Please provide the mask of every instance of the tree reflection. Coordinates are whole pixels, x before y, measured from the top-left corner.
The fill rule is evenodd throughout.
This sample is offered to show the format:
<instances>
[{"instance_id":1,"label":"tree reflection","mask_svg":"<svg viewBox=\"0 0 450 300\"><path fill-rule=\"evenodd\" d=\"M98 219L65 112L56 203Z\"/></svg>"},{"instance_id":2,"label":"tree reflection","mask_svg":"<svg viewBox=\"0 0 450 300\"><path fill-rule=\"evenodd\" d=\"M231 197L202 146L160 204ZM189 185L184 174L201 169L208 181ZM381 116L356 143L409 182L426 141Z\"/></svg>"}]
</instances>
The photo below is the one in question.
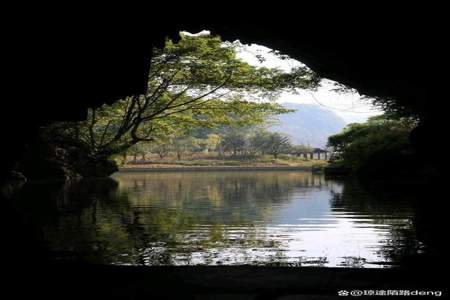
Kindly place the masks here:
<instances>
[{"instance_id":1,"label":"tree reflection","mask_svg":"<svg viewBox=\"0 0 450 300\"><path fill-rule=\"evenodd\" d=\"M231 172L226 174L205 173L201 174L168 174L126 175L104 180L82 180L53 185L47 184L27 185L16 197L23 210L33 212L33 221L36 227L42 230L43 239L55 257L81 260L95 263L118 264L173 264L175 259L181 259L188 254L193 254L197 261L205 263L214 256L215 251L226 248L236 253L245 249L274 248L281 242L268 239L264 227L252 225L254 221L269 221L275 207L289 201L292 187L310 186L313 181L310 174L296 173L289 173L279 176L274 172L258 173L239 173ZM33 199L50 199L45 205L40 201L38 206Z\"/></svg>"},{"instance_id":2,"label":"tree reflection","mask_svg":"<svg viewBox=\"0 0 450 300\"><path fill-rule=\"evenodd\" d=\"M388 262L399 264L420 252L421 244L417 238L412 218L415 213L414 205L415 197L410 193L406 193L402 190L396 189L387 189L382 186L378 187L374 185L369 188L362 185L355 181L346 181L341 192L334 193L331 202L332 208L336 211L340 211L353 212L357 215L367 216L358 222L365 224L388 225L389 234L384 240L378 253ZM356 267L367 262L363 259L358 257L348 257L344 263L348 266Z\"/></svg>"},{"instance_id":3,"label":"tree reflection","mask_svg":"<svg viewBox=\"0 0 450 300\"><path fill-rule=\"evenodd\" d=\"M323 230L324 226L337 226L338 222L326 216L330 211L366 216L352 219L353 224L388 225L389 232L378 252L384 261L398 261L417 250L418 244L412 227L408 223L413 212L407 201L387 192L367 192L356 183L325 181L321 176L308 173L282 171L268 172L228 172L120 173L110 180L83 180L59 184L26 185L16 196L17 203L25 217L29 217L41 233L41 238L47 245L53 258L79 260L86 262L106 264L161 265L243 264L285 266L328 266L328 257L321 254L304 256L287 252L291 238L299 239L300 247L308 246L301 243L303 230L311 232L313 226L319 226L317 230ZM361 267L368 263L364 257L343 256L340 266L351 267ZM291 229L274 228L273 222L282 215L282 221L296 227L294 236ZM300 218L314 218L305 221Z\"/></svg>"}]
</instances>

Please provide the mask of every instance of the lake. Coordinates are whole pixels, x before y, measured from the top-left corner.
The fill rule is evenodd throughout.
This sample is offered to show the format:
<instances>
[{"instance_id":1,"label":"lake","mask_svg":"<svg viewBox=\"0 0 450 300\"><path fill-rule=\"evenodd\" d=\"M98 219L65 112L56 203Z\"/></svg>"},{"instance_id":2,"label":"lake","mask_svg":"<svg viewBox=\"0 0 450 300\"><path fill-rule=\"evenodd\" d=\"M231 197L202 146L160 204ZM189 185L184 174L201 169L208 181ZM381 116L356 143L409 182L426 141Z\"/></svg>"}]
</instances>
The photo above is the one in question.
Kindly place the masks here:
<instances>
[{"instance_id":1,"label":"lake","mask_svg":"<svg viewBox=\"0 0 450 300\"><path fill-rule=\"evenodd\" d=\"M269 266L379 268L400 266L405 259L423 252L425 247L418 241L413 224L414 208L410 201L382 189L369 191L353 181L326 180L323 176L301 171L198 171L192 172L120 172L107 179L83 180L65 183L27 183L15 196L18 210L37 230L52 259L80 261L99 264L136 265L243 265Z\"/></svg>"}]
</instances>

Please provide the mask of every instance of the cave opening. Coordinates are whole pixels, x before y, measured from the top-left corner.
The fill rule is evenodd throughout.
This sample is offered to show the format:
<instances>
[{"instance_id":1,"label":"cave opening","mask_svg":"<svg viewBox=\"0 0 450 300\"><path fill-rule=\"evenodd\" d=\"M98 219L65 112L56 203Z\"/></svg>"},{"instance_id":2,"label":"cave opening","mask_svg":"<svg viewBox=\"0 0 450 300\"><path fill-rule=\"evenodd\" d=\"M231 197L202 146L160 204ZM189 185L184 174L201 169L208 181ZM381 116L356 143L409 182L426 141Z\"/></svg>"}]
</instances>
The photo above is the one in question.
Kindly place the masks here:
<instances>
[{"instance_id":1,"label":"cave opening","mask_svg":"<svg viewBox=\"0 0 450 300\"><path fill-rule=\"evenodd\" d=\"M403 91L414 84L388 79L369 78L358 69L359 58L349 64L350 54L330 59L330 53L318 42L315 48L309 49L314 43L299 48L297 58L310 62L309 66L321 76L335 79L342 76L344 82L381 101L385 108L399 109L414 118L414 128L408 132L408 148L376 153L359 175L369 178L369 188L327 180L320 174L300 175L288 169L279 174L238 173L231 177L223 168L217 173L201 173L197 176L181 173L146 174L134 173L116 176L113 180L84 180L56 185L53 189L29 182L27 187L18 193L27 201L17 200L11 207L24 206L26 213L20 217L37 223L44 234L56 238L52 240L39 239L39 243L53 244L53 250L44 254L81 264L75 267L80 274L84 263L107 265L192 265L203 266L228 264L241 266L251 264L281 268L265 274L266 279L286 267L316 266L320 269L304 271L328 274L322 267L350 268L349 275L353 269L387 267L399 264L418 270L441 257L443 249L435 232L441 225L438 219L430 220L435 211L423 206L422 198L431 196L426 186L440 177L442 168L425 145L437 124L432 116L440 115L418 100L424 93L415 87L413 100L404 102L411 95ZM331 255L315 244L325 239L333 249L345 248L341 243L344 239L349 250L354 245L357 250ZM316 201L314 207L307 207L305 203L292 201L292 196L303 197L294 190L300 187ZM375 252L367 253L359 247L364 239L368 248L380 243L379 235L391 234ZM18 256L23 257L30 251L41 251L34 240L29 240ZM407 193L411 183L405 180L406 189L394 185L397 179L418 179L411 184L422 186ZM33 158L31 168L39 172L46 168ZM277 275L294 284L295 280L290 279L292 269ZM335 231L327 230L326 218L332 215ZM283 224L300 229L304 234L298 237L295 230L284 231ZM420 253L428 251L427 247L438 254L430 260ZM286 241L307 241L308 247L302 248ZM253 223L252 231L239 232L248 222ZM375 67L372 62L360 68L373 71ZM182 144L181 156L185 155L186 149L194 145ZM324 106L323 100L314 95L312 100ZM229 149L230 156L237 155L241 150ZM243 205L252 198L256 207ZM35 199L42 199L43 205L36 208ZM363 270L364 280L373 276ZM48 124L53 117L34 125ZM106 130L104 122L100 131L100 137ZM299 146L310 146L308 141L302 141ZM92 103L83 103L80 108L90 107ZM196 279L202 280L200 267ZM64 156L64 152L54 151L55 155ZM128 154L128 159L135 160L134 154ZM321 198L321 192L327 193L328 198ZM270 239L272 234L285 237ZM179 125L183 120L177 119L172 121ZM101 269L102 276L111 271ZM161 273L155 273L150 276L166 276ZM234 36L226 29L224 35ZM57 265L56 270L61 271L65 268ZM257 226L258 222L265 222L265 226ZM219 270L223 275L231 270ZM92 111L85 116L92 119ZM115 269L107 277L117 274ZM388 138L396 139L399 135L393 135ZM88 160L87 165L92 168L92 162ZM294 51L291 45L286 52ZM379 143L386 140L383 135ZM174 154L175 161L181 159ZM135 105L140 106L139 98ZM118 70L126 68L123 64ZM132 105L129 101L124 107Z\"/></svg>"}]
</instances>

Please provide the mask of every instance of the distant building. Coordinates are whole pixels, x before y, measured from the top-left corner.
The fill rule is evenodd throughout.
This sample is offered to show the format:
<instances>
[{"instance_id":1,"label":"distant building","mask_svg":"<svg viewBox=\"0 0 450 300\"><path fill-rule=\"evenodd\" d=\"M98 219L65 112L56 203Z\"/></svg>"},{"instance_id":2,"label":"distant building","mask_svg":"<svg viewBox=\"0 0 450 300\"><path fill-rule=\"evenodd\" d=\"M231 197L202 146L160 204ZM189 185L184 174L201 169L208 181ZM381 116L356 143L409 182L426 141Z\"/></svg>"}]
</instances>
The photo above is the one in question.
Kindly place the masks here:
<instances>
[{"instance_id":1,"label":"distant building","mask_svg":"<svg viewBox=\"0 0 450 300\"><path fill-rule=\"evenodd\" d=\"M314 154L317 159L322 159L327 160L329 157L329 151L319 148L314 148L312 152L314 158Z\"/></svg>"},{"instance_id":2,"label":"distant building","mask_svg":"<svg viewBox=\"0 0 450 300\"><path fill-rule=\"evenodd\" d=\"M306 150L302 152L297 152L296 155L300 157L320 160L320 159L327 160L330 158L330 152L326 150L319 148L314 148L310 150Z\"/></svg>"}]
</instances>

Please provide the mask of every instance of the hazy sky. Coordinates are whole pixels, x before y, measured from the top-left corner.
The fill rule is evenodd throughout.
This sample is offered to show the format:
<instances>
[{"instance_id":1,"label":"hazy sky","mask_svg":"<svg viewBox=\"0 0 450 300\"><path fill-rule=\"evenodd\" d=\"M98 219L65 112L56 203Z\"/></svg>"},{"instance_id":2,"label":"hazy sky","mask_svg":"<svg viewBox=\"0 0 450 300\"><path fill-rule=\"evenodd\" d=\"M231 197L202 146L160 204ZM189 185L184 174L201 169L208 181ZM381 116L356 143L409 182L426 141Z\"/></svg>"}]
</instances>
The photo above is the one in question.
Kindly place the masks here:
<instances>
[{"instance_id":1,"label":"hazy sky","mask_svg":"<svg viewBox=\"0 0 450 300\"><path fill-rule=\"evenodd\" d=\"M303 90L299 89L296 93L283 93L277 101L280 103L287 102L295 103L314 104L327 108L334 112L343 119L346 123L361 122L365 122L368 117L381 114L383 112L372 105L370 99L361 97L356 90L349 89L348 92L339 92L332 90L337 88L335 81L323 79L319 88L315 91ZM288 71L292 68L305 65L298 61L290 58L282 59L273 52L273 50L267 47L255 44L247 45L243 45L238 41L234 41L240 46L240 50L237 56L251 65L278 68ZM204 30L198 33L194 34L186 32L181 32L182 34L192 36L209 35L210 31ZM264 61L260 61L261 57Z\"/></svg>"},{"instance_id":2,"label":"hazy sky","mask_svg":"<svg viewBox=\"0 0 450 300\"><path fill-rule=\"evenodd\" d=\"M344 119L347 123L358 122L362 122L366 121L368 117L381 114L382 112L371 104L370 99L364 98L355 90L350 90L347 92L339 92L332 90L337 88L335 81L323 79L319 88L315 91L304 90L298 89L297 94L289 93L283 93L277 101L281 103L286 102L312 104L320 105L331 110ZM253 44L251 45L243 45L238 54L239 57L252 65L270 67L276 67L288 71L292 68L305 65L298 61L290 58L285 59L281 59L273 53L272 49L259 45ZM257 58L264 58L263 63Z\"/></svg>"}]
</instances>

